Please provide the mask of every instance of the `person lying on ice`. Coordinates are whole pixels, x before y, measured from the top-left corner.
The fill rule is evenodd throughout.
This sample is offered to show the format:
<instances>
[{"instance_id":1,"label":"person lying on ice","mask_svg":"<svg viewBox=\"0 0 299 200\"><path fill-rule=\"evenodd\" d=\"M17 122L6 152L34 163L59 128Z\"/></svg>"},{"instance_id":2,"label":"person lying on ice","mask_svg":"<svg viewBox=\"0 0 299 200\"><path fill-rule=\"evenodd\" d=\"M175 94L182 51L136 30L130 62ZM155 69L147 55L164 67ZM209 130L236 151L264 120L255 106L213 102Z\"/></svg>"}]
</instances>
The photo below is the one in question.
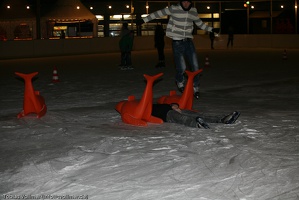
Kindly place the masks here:
<instances>
[{"instance_id":1,"label":"person lying on ice","mask_svg":"<svg viewBox=\"0 0 299 200\"><path fill-rule=\"evenodd\" d=\"M238 118L240 116L240 112L235 111L227 115L223 116L206 116L197 112L189 110L184 110L180 109L178 104L176 103L172 103L174 104L153 104L152 111L152 115L161 119L165 122L176 123L191 127L204 128L208 129L210 128L208 124L209 123L218 123L231 124L235 122Z\"/></svg>"}]
</instances>

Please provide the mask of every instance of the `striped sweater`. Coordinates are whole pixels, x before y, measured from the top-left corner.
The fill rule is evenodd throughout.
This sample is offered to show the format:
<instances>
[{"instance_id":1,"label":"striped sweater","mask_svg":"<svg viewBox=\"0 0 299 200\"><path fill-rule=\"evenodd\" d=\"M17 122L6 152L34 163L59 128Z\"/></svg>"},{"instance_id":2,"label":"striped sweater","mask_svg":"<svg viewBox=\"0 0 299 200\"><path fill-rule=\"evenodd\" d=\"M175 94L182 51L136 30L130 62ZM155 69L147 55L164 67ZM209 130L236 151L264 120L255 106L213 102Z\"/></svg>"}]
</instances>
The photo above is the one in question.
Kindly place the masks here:
<instances>
[{"instance_id":1,"label":"striped sweater","mask_svg":"<svg viewBox=\"0 0 299 200\"><path fill-rule=\"evenodd\" d=\"M180 4L176 5L173 5L169 7L159 10L150 14L146 17L143 18L144 22L148 22L157 18L159 18L168 15L170 16L166 31L166 36L175 40L178 40L186 38L193 38L192 34L193 28L193 22L201 29L210 32L212 31L213 27L208 26L199 18L198 14L197 9L193 7L188 11L184 11L180 5Z\"/></svg>"}]
</instances>

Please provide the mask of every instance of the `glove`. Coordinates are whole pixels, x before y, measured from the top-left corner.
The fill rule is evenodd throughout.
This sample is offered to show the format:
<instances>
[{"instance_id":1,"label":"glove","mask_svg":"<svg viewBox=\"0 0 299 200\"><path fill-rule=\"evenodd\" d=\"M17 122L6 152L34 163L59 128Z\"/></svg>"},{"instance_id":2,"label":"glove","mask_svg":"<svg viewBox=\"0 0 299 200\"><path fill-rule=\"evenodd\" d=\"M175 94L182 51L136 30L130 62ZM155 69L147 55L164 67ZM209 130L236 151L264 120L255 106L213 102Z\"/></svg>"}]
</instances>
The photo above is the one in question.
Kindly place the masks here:
<instances>
[{"instance_id":1,"label":"glove","mask_svg":"<svg viewBox=\"0 0 299 200\"><path fill-rule=\"evenodd\" d=\"M145 23L143 19L137 19L136 21L136 25L143 25L141 24Z\"/></svg>"},{"instance_id":2,"label":"glove","mask_svg":"<svg viewBox=\"0 0 299 200\"><path fill-rule=\"evenodd\" d=\"M213 33L218 34L219 34L219 28L213 28L212 31Z\"/></svg>"}]
</instances>

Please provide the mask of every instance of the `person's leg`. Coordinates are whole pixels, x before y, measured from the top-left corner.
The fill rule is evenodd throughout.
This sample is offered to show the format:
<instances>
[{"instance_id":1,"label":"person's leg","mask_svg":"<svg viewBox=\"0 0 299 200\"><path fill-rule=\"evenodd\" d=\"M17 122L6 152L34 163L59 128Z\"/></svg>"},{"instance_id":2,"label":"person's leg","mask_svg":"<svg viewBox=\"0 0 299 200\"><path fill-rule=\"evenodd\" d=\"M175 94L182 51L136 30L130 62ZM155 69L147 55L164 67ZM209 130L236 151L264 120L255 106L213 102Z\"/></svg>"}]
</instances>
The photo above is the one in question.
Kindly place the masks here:
<instances>
[{"instance_id":1,"label":"person's leg","mask_svg":"<svg viewBox=\"0 0 299 200\"><path fill-rule=\"evenodd\" d=\"M130 51L126 53L127 57L126 55L126 65L128 66L132 66L131 53Z\"/></svg>"},{"instance_id":2,"label":"person's leg","mask_svg":"<svg viewBox=\"0 0 299 200\"><path fill-rule=\"evenodd\" d=\"M126 55L125 52L121 52L121 65L123 68L126 64L126 60L125 62Z\"/></svg>"},{"instance_id":3,"label":"person's leg","mask_svg":"<svg viewBox=\"0 0 299 200\"><path fill-rule=\"evenodd\" d=\"M157 47L159 62L158 60L158 64L156 66L157 68L161 67L165 67L165 63L164 59L165 60L164 52L164 48L163 46L159 46Z\"/></svg>"},{"instance_id":4,"label":"person's leg","mask_svg":"<svg viewBox=\"0 0 299 200\"><path fill-rule=\"evenodd\" d=\"M174 123L176 123L191 127L197 127L197 125L196 118L186 115L184 115L176 111L172 110L170 110L167 114L167 119L166 117L167 122Z\"/></svg>"},{"instance_id":5,"label":"person's leg","mask_svg":"<svg viewBox=\"0 0 299 200\"><path fill-rule=\"evenodd\" d=\"M165 59L164 51L164 47L163 46L159 46L157 49L158 51L158 55L159 61L164 61Z\"/></svg>"},{"instance_id":6,"label":"person's leg","mask_svg":"<svg viewBox=\"0 0 299 200\"><path fill-rule=\"evenodd\" d=\"M186 58L187 58L189 63L191 66L191 71L195 71L199 70L199 66L197 56L196 50L194 44L192 40L190 40L185 42L184 41L185 52ZM194 88L198 88L199 86L199 75L196 75L194 78Z\"/></svg>"},{"instance_id":7,"label":"person's leg","mask_svg":"<svg viewBox=\"0 0 299 200\"><path fill-rule=\"evenodd\" d=\"M184 88L184 73L186 69L186 66L184 58L184 47L182 44L184 43L181 41L173 41L172 43L172 47L174 59L175 64L176 68L176 74L175 78L180 91L182 92Z\"/></svg>"},{"instance_id":8,"label":"person's leg","mask_svg":"<svg viewBox=\"0 0 299 200\"><path fill-rule=\"evenodd\" d=\"M237 120L241 113L237 111L235 111L227 115L225 115L219 116L221 115L215 116L207 115L203 113L193 111L189 110L181 110L181 114L187 116L194 118L200 117L202 119L206 122L209 123L218 123L231 124L235 122Z\"/></svg>"},{"instance_id":9,"label":"person's leg","mask_svg":"<svg viewBox=\"0 0 299 200\"><path fill-rule=\"evenodd\" d=\"M189 110L181 110L182 114L188 116L192 117L194 118L199 117L205 121L205 122L210 123L224 123L220 120L225 116L212 116L206 115L203 113L193 111Z\"/></svg>"}]
</instances>

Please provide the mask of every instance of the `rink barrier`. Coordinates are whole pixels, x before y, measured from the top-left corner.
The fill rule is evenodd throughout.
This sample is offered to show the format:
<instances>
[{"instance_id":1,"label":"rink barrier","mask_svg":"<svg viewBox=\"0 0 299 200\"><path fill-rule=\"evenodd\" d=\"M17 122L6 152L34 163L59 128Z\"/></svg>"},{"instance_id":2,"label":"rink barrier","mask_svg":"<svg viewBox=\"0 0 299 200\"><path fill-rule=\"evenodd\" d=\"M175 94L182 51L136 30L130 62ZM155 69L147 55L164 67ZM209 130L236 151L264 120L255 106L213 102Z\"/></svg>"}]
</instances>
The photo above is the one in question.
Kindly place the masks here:
<instances>
[{"instance_id":1,"label":"rink barrier","mask_svg":"<svg viewBox=\"0 0 299 200\"><path fill-rule=\"evenodd\" d=\"M19 41L0 41L0 59L28 58L33 57L61 56L66 55L94 54L101 53L115 53L119 52L119 37L107 37L103 38L65 39L52 40L48 39ZM243 35L236 34L234 37L234 48L264 48L299 49L299 35L295 34L277 34ZM151 50L155 50L154 44L154 36L136 36L134 39L133 51ZM208 35L194 35L194 42L197 49L210 49L210 40ZM215 38L214 45L214 49L226 49L228 35L222 34L220 36ZM165 37L165 49L171 49L171 40Z\"/></svg>"}]
</instances>

